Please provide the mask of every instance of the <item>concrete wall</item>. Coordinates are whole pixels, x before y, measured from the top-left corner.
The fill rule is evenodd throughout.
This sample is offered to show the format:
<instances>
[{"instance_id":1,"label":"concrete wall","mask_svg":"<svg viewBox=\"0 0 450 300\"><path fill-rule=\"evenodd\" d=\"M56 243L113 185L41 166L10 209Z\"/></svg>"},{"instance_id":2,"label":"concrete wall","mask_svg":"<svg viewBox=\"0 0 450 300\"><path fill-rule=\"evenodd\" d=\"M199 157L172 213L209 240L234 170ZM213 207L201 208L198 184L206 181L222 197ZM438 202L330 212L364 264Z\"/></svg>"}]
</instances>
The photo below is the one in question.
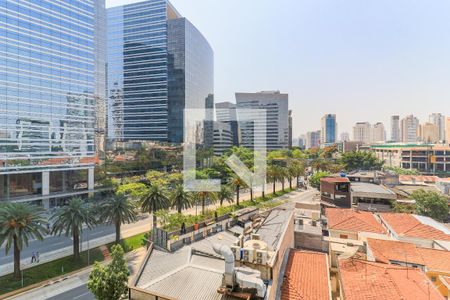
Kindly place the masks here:
<instances>
[{"instance_id":1,"label":"concrete wall","mask_svg":"<svg viewBox=\"0 0 450 300\"><path fill-rule=\"evenodd\" d=\"M129 290L129 299L136 300L176 300L176 299L164 296L158 295L154 293L135 287L131 287Z\"/></svg>"}]
</instances>

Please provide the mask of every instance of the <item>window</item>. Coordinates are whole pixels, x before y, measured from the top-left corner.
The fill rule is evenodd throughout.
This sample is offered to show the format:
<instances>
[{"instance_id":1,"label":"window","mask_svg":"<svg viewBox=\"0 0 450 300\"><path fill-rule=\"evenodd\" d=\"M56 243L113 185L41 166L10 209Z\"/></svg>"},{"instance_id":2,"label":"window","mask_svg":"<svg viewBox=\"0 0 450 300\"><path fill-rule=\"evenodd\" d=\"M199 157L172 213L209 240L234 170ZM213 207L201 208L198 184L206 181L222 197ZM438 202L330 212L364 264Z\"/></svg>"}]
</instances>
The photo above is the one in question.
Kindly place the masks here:
<instances>
[{"instance_id":1,"label":"window","mask_svg":"<svg viewBox=\"0 0 450 300\"><path fill-rule=\"evenodd\" d=\"M341 239L348 239L348 235L342 234L340 236Z\"/></svg>"}]
</instances>

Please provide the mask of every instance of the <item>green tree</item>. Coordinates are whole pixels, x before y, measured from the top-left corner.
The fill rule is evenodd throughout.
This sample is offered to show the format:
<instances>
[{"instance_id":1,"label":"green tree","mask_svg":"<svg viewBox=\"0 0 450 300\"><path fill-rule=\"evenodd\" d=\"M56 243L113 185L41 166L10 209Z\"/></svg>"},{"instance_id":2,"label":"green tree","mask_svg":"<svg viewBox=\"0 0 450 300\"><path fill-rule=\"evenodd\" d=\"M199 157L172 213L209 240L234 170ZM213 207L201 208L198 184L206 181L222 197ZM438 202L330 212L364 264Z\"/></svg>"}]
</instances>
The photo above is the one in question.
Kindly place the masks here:
<instances>
[{"instance_id":1,"label":"green tree","mask_svg":"<svg viewBox=\"0 0 450 300\"><path fill-rule=\"evenodd\" d=\"M349 171L358 170L381 170L384 162L378 159L373 152L363 151L355 151L343 153L339 160L340 163L344 166L345 170Z\"/></svg>"},{"instance_id":2,"label":"green tree","mask_svg":"<svg viewBox=\"0 0 450 300\"><path fill-rule=\"evenodd\" d=\"M72 198L68 205L60 208L50 217L53 222L52 234L60 235L64 232L65 236L71 235L73 240L73 256L74 260L80 260L80 235L85 224L90 230L95 223L95 219L92 214L89 206L80 198Z\"/></svg>"},{"instance_id":3,"label":"green tree","mask_svg":"<svg viewBox=\"0 0 450 300\"><path fill-rule=\"evenodd\" d=\"M415 200L416 204L416 212L417 214L430 217L438 221L442 222L447 219L449 213L448 200L446 197L437 192L432 191L418 190L411 194L411 198Z\"/></svg>"},{"instance_id":4,"label":"green tree","mask_svg":"<svg viewBox=\"0 0 450 300\"><path fill-rule=\"evenodd\" d=\"M276 192L276 189L277 173L276 167L272 165L269 165L267 169L267 178L268 182L272 183L273 190L273 194L277 193Z\"/></svg>"},{"instance_id":5,"label":"green tree","mask_svg":"<svg viewBox=\"0 0 450 300\"><path fill-rule=\"evenodd\" d=\"M320 189L320 182L321 178L323 178L332 175L328 172L316 172L316 173L312 175L309 179L309 182L311 186L315 188Z\"/></svg>"},{"instance_id":6,"label":"green tree","mask_svg":"<svg viewBox=\"0 0 450 300\"><path fill-rule=\"evenodd\" d=\"M156 228L157 226L157 216L154 214L159 210L166 209L170 207L170 202L166 192L160 185L155 183L155 184L150 185L146 194L143 195L140 201L140 205L143 212L150 213L153 215L153 227Z\"/></svg>"},{"instance_id":7,"label":"green tree","mask_svg":"<svg viewBox=\"0 0 450 300\"><path fill-rule=\"evenodd\" d=\"M233 197L234 197L232 189L228 186L226 185L222 185L221 188L220 192L219 190L217 197L218 196L220 202L220 206L222 206L224 201L226 201L230 203L233 201Z\"/></svg>"},{"instance_id":8,"label":"green tree","mask_svg":"<svg viewBox=\"0 0 450 300\"><path fill-rule=\"evenodd\" d=\"M8 203L0 207L0 247L5 243L5 251L7 255L13 246L14 260L14 278L20 278L20 255L25 245L28 246L28 241L32 238L39 240L43 240L43 234L47 232L45 226L47 222L43 216L43 210L42 208L23 203Z\"/></svg>"},{"instance_id":9,"label":"green tree","mask_svg":"<svg viewBox=\"0 0 450 300\"><path fill-rule=\"evenodd\" d=\"M179 185L176 185L170 196L171 204L171 206L177 209L178 213L182 213L182 209L187 209L191 207L192 205L192 197L191 193L185 191L184 186L181 184L177 184Z\"/></svg>"},{"instance_id":10,"label":"green tree","mask_svg":"<svg viewBox=\"0 0 450 300\"><path fill-rule=\"evenodd\" d=\"M134 199L139 199L143 197L148 191L148 190L147 186L143 183L139 182L138 183L134 182L132 183L128 183L121 185L117 188L115 194L120 195L130 196Z\"/></svg>"},{"instance_id":11,"label":"green tree","mask_svg":"<svg viewBox=\"0 0 450 300\"><path fill-rule=\"evenodd\" d=\"M279 181L280 181L282 185L282 190L284 193L285 189L285 181L288 175L286 167L279 166L275 166L275 174L278 182Z\"/></svg>"},{"instance_id":12,"label":"green tree","mask_svg":"<svg viewBox=\"0 0 450 300\"><path fill-rule=\"evenodd\" d=\"M296 160L292 160L291 161L288 167L288 170L291 176L295 177L298 183L300 177L305 175L305 165L303 161L301 160Z\"/></svg>"},{"instance_id":13,"label":"green tree","mask_svg":"<svg viewBox=\"0 0 450 300\"><path fill-rule=\"evenodd\" d=\"M131 223L136 221L137 213L135 204L128 198L124 196L114 196L104 202L100 205L100 209L101 219L105 221L110 224L114 224L116 233L115 239L115 243L119 245L120 241L121 225L125 223Z\"/></svg>"},{"instance_id":14,"label":"green tree","mask_svg":"<svg viewBox=\"0 0 450 300\"><path fill-rule=\"evenodd\" d=\"M390 171L391 171L398 175L420 175L420 172L416 169L406 169L398 167L386 167L383 169Z\"/></svg>"},{"instance_id":15,"label":"green tree","mask_svg":"<svg viewBox=\"0 0 450 300\"><path fill-rule=\"evenodd\" d=\"M240 193L240 189L246 186L245 182L244 182L239 176L235 175L231 178L230 184L234 187L236 195L236 203L239 207L240 203L239 201Z\"/></svg>"},{"instance_id":16,"label":"green tree","mask_svg":"<svg viewBox=\"0 0 450 300\"><path fill-rule=\"evenodd\" d=\"M209 200L210 202L214 202L216 201L218 197L216 192L208 191L200 191L196 193L197 199L200 200L202 207L202 215L206 214L205 213L206 201Z\"/></svg>"},{"instance_id":17,"label":"green tree","mask_svg":"<svg viewBox=\"0 0 450 300\"><path fill-rule=\"evenodd\" d=\"M99 300L118 300L126 298L128 291L128 283L129 271L124 256L124 251L120 245L114 245L112 248L112 261L106 266L96 262L89 276L87 287L95 296Z\"/></svg>"}]
</instances>

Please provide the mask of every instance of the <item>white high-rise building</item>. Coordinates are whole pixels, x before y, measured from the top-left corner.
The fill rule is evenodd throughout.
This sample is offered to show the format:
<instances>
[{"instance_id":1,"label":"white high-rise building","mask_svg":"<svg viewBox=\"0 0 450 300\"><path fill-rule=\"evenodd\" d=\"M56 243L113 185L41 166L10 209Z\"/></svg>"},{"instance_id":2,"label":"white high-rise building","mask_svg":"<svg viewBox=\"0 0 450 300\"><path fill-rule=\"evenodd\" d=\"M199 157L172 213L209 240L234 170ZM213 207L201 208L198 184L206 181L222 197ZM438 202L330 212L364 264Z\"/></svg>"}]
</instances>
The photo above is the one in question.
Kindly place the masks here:
<instances>
[{"instance_id":1,"label":"white high-rise building","mask_svg":"<svg viewBox=\"0 0 450 300\"><path fill-rule=\"evenodd\" d=\"M306 136L306 149L315 148L319 147L320 146L321 132L319 129L318 131L308 132Z\"/></svg>"},{"instance_id":2,"label":"white high-rise building","mask_svg":"<svg viewBox=\"0 0 450 300\"><path fill-rule=\"evenodd\" d=\"M439 138L439 141L443 141L446 139L445 134L446 136L445 122L446 119L444 115L440 113L434 113L429 116L429 123L433 124L436 126L437 126Z\"/></svg>"},{"instance_id":3,"label":"white high-rise building","mask_svg":"<svg viewBox=\"0 0 450 300\"><path fill-rule=\"evenodd\" d=\"M405 143L414 143L418 141L419 137L419 119L413 115L409 115L407 116L401 120L400 129L401 127L401 141Z\"/></svg>"},{"instance_id":4,"label":"white high-rise building","mask_svg":"<svg viewBox=\"0 0 450 300\"><path fill-rule=\"evenodd\" d=\"M386 131L383 123L379 122L375 124L374 123L372 130L372 137L371 139L373 143L381 143L386 141Z\"/></svg>"},{"instance_id":5,"label":"white high-rise building","mask_svg":"<svg viewBox=\"0 0 450 300\"><path fill-rule=\"evenodd\" d=\"M350 134L347 132L342 132L340 136L340 141L342 142L346 142L350 141Z\"/></svg>"},{"instance_id":6,"label":"white high-rise building","mask_svg":"<svg viewBox=\"0 0 450 300\"><path fill-rule=\"evenodd\" d=\"M370 144L371 142L371 124L368 122L357 122L353 128L353 140L358 142L362 142L365 144Z\"/></svg>"},{"instance_id":7,"label":"white high-rise building","mask_svg":"<svg viewBox=\"0 0 450 300\"><path fill-rule=\"evenodd\" d=\"M397 115L395 115L391 117L391 141L396 142L400 142L401 140L400 121L400 117Z\"/></svg>"}]
</instances>

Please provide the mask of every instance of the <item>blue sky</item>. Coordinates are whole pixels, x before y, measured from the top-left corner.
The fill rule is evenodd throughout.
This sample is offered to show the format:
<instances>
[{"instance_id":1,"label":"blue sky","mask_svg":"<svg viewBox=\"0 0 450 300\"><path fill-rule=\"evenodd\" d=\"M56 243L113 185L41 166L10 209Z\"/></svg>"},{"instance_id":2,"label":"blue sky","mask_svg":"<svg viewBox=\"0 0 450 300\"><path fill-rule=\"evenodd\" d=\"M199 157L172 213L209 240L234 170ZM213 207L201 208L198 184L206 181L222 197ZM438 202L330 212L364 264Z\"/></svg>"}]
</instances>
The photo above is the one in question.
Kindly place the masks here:
<instances>
[{"instance_id":1,"label":"blue sky","mask_svg":"<svg viewBox=\"0 0 450 300\"><path fill-rule=\"evenodd\" d=\"M351 131L353 124L360 121L384 122L388 129L390 114L404 115L414 113L422 122L427 121L429 112L442 112L450 116L450 1L446 0L374 0L370 1L348 0L172 0L173 5L199 29L209 41L215 52L215 101L234 101L234 92L243 91L280 90L289 94L294 117L294 137L311 130L319 129L321 116L326 113L337 113L340 131ZM108 7L139 1L133 0L106 0Z\"/></svg>"}]
</instances>

